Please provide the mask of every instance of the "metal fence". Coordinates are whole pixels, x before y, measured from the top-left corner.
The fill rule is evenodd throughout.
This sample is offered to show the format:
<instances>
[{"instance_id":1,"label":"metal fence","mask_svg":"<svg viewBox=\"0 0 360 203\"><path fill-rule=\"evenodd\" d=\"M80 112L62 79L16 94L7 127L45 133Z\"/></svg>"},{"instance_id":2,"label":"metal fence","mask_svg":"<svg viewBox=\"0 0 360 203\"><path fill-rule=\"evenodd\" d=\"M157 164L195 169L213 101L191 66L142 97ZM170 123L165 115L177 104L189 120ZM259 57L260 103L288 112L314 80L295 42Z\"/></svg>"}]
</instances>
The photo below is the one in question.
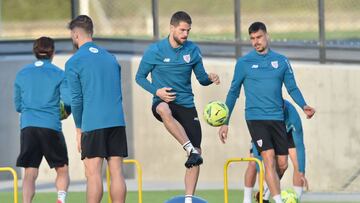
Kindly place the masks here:
<instances>
[{"instance_id":1,"label":"metal fence","mask_svg":"<svg viewBox=\"0 0 360 203\"><path fill-rule=\"evenodd\" d=\"M244 47L248 46L248 39L247 28L253 21L262 21L267 25L273 44L279 47L292 47L316 50L315 59L324 62L338 55L330 53L332 49L358 52L360 47L360 5L357 0L333 0L329 1L321 0L223 0L185 0L179 1L159 0L52 0L45 3L41 0L0 0L1 13L0 18L0 40L32 39L43 35L47 35L56 38L69 38L69 31L65 28L71 18L79 14L87 14L93 18L95 26L95 37L104 39L121 40L127 39L136 40L155 40L167 36L169 29L169 22L171 14L179 10L185 10L192 16L193 22L190 39L205 44L210 42L225 45L232 44L237 49L231 50L231 54L222 54L232 56L239 56L245 51Z\"/></svg>"}]
</instances>

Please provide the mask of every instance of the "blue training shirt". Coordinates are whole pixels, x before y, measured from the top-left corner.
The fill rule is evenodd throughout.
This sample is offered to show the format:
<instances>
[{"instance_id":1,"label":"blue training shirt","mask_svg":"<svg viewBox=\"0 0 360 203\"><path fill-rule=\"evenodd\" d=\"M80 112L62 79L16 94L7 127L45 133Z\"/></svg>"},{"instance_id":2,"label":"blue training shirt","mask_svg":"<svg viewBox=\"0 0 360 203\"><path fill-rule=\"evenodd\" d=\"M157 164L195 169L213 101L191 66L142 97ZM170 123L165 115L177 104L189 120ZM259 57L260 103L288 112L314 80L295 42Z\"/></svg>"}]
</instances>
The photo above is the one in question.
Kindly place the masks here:
<instances>
[{"instance_id":1,"label":"blue training shirt","mask_svg":"<svg viewBox=\"0 0 360 203\"><path fill-rule=\"evenodd\" d=\"M136 82L142 87L153 95L153 103L157 102L161 100L156 94L157 90L164 87L168 87L172 88L172 92L176 92L176 98L173 102L179 105L189 108L194 107L194 95L192 91L191 78L192 71L194 72L196 77L200 84L206 86L212 84L204 68L200 51L196 45L190 41L186 41L183 45L177 48L174 48L170 45L169 38L164 39L151 45L144 54L136 75ZM151 72L151 82L146 78Z\"/></svg>"},{"instance_id":2,"label":"blue training shirt","mask_svg":"<svg viewBox=\"0 0 360 203\"><path fill-rule=\"evenodd\" d=\"M66 63L65 70L71 91L71 103L72 111L76 127L82 129L82 132L86 132L98 129L120 126L125 126L124 116L122 104L121 77L121 68L115 57L104 49L91 42L87 42L80 47L77 51Z\"/></svg>"},{"instance_id":3,"label":"blue training shirt","mask_svg":"<svg viewBox=\"0 0 360 203\"><path fill-rule=\"evenodd\" d=\"M285 119L286 129L288 133L290 132L292 133L292 137L296 148L297 156L297 160L299 168L299 172L304 173L305 173L306 158L304 142L302 125L300 116L295 108L289 101L285 100L284 101L284 113ZM262 160L261 156L259 154L255 145L253 143L252 147L254 156L259 159Z\"/></svg>"},{"instance_id":4,"label":"blue training shirt","mask_svg":"<svg viewBox=\"0 0 360 203\"><path fill-rule=\"evenodd\" d=\"M52 129L57 131L61 131L60 110L60 98L66 106L70 106L70 97L65 78L64 71L52 64L50 60L36 60L34 63L27 65L17 73L14 85L14 100L16 111L20 113L20 128L22 129L26 127L39 127Z\"/></svg>"},{"instance_id":5,"label":"blue training shirt","mask_svg":"<svg viewBox=\"0 0 360 203\"><path fill-rule=\"evenodd\" d=\"M284 83L288 92L294 101L302 108L306 105L306 103L299 89L296 84L292 68L287 58L269 49L268 53L261 55L254 50L243 57L239 58L236 65L232 82L226 100L230 115L233 109L236 101L240 94L241 85L244 85L246 101L245 102L245 120L284 120L283 106L282 87Z\"/></svg>"}]
</instances>

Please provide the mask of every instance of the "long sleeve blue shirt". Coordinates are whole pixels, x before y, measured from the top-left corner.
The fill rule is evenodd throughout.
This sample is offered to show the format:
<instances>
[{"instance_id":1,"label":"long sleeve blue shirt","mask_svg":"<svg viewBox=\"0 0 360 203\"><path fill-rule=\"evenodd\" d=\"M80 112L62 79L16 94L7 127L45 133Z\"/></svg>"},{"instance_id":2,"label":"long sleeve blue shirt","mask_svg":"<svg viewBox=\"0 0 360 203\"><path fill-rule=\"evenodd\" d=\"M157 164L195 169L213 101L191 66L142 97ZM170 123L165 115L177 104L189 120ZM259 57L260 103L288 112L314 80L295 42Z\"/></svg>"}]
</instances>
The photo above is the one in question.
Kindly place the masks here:
<instances>
[{"instance_id":1,"label":"long sleeve blue shirt","mask_svg":"<svg viewBox=\"0 0 360 203\"><path fill-rule=\"evenodd\" d=\"M52 129L57 131L61 131L60 112L60 99L62 99L65 105L70 105L70 100L69 91L67 88L64 71L52 64L50 60L39 60L26 66L17 73L14 85L14 100L16 111L20 113L20 128L22 129L26 127L39 127Z\"/></svg>"},{"instance_id":2,"label":"long sleeve blue shirt","mask_svg":"<svg viewBox=\"0 0 360 203\"><path fill-rule=\"evenodd\" d=\"M246 100L245 103L245 120L284 120L283 106L282 87L284 83L288 92L294 101L302 108L306 105L306 103L299 89L296 84L293 71L289 62L286 57L270 50L264 55L260 54L253 50L245 56L241 58L237 61L231 86L227 95L226 102L229 109L230 116L236 101L240 94L240 90L242 85L244 86Z\"/></svg>"},{"instance_id":3,"label":"long sleeve blue shirt","mask_svg":"<svg viewBox=\"0 0 360 203\"><path fill-rule=\"evenodd\" d=\"M121 77L121 68L115 57L104 49L91 42L87 42L80 47L77 51L66 63L65 69L66 75L71 91L71 107L76 127L81 128L83 132L99 129L120 126L125 126L124 116L122 104Z\"/></svg>"},{"instance_id":4,"label":"long sleeve blue shirt","mask_svg":"<svg viewBox=\"0 0 360 203\"><path fill-rule=\"evenodd\" d=\"M302 125L300 116L299 115L296 109L289 101L285 100L284 101L284 113L286 128L287 132L291 132L292 133L292 137L296 148L297 156L297 160L299 168L299 172L304 173L305 173L306 159L304 142ZM262 160L261 156L259 154L255 145L253 143L252 147L254 156L259 159Z\"/></svg>"},{"instance_id":5,"label":"long sleeve blue shirt","mask_svg":"<svg viewBox=\"0 0 360 203\"><path fill-rule=\"evenodd\" d=\"M153 95L153 103L157 102L161 100L156 94L157 90L164 87L168 87L172 88L171 92L176 92L176 98L173 102L179 105L189 108L194 107L194 97L191 84L191 77L192 71L194 72L196 77L200 84L205 86L212 83L209 79L208 75L205 71L202 60L202 57L199 48L194 43L187 41L181 46L178 48L172 48L168 38L164 39L151 45L144 54L136 75L136 82L142 87ZM151 81L146 78L151 72Z\"/></svg>"}]
</instances>

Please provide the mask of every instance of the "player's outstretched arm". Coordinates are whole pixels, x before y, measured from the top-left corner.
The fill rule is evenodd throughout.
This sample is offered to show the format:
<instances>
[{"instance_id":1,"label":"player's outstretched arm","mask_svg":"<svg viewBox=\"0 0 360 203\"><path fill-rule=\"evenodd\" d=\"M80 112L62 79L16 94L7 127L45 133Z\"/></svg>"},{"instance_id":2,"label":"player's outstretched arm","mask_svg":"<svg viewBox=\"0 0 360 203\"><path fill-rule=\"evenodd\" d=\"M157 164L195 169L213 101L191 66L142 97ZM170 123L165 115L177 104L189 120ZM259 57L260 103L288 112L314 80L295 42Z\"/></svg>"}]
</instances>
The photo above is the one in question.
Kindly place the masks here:
<instances>
[{"instance_id":1,"label":"player's outstretched arm","mask_svg":"<svg viewBox=\"0 0 360 203\"><path fill-rule=\"evenodd\" d=\"M208 76L210 81L217 85L221 84L220 83L220 79L218 75L214 73L209 73Z\"/></svg>"},{"instance_id":2,"label":"player's outstretched arm","mask_svg":"<svg viewBox=\"0 0 360 203\"><path fill-rule=\"evenodd\" d=\"M307 119L308 119L312 118L316 111L315 110L315 109L307 105L306 104L303 108L304 113L307 115Z\"/></svg>"},{"instance_id":3,"label":"player's outstretched arm","mask_svg":"<svg viewBox=\"0 0 360 203\"><path fill-rule=\"evenodd\" d=\"M220 140L224 145L225 143L227 138L228 130L228 125L222 125L219 130L219 134L218 132Z\"/></svg>"}]
</instances>

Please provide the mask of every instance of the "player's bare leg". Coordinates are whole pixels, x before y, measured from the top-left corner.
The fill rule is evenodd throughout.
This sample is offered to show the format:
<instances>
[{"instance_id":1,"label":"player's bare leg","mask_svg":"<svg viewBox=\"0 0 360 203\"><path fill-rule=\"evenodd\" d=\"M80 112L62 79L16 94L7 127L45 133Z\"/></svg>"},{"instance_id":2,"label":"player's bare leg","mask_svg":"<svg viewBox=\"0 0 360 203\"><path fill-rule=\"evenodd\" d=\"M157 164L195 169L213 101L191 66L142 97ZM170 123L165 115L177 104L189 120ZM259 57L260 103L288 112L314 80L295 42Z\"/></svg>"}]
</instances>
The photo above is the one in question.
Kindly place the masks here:
<instances>
[{"instance_id":1,"label":"player's bare leg","mask_svg":"<svg viewBox=\"0 0 360 203\"><path fill-rule=\"evenodd\" d=\"M196 187L198 180L200 170L200 166L194 166L190 168L188 168L186 169L185 178L185 196L189 198L190 198L194 195L196 188ZM201 149L197 148L196 149L201 153Z\"/></svg>"},{"instance_id":2,"label":"player's bare leg","mask_svg":"<svg viewBox=\"0 0 360 203\"><path fill-rule=\"evenodd\" d=\"M297 157L296 148L290 148L289 151L289 155L291 160L293 164L294 169L293 174L293 185L295 192L296 192L299 199L300 201L301 199L302 194L303 190L303 187L308 188L308 184L304 174L299 171L298 161Z\"/></svg>"},{"instance_id":3,"label":"player's bare leg","mask_svg":"<svg viewBox=\"0 0 360 203\"><path fill-rule=\"evenodd\" d=\"M163 123L166 128L175 139L182 145L189 141L189 140L184 129L181 125L173 116L168 104L164 102L161 102L156 108L156 112L161 116Z\"/></svg>"},{"instance_id":4,"label":"player's bare leg","mask_svg":"<svg viewBox=\"0 0 360 203\"><path fill-rule=\"evenodd\" d=\"M181 124L173 117L170 109L168 104L164 102L162 102L156 107L156 111L161 117L164 125L168 131L183 147L186 151L189 157L185 164L186 168L190 168L194 166L201 165L203 162L202 157L201 157L199 152L197 151L189 140L188 136L187 136L185 131Z\"/></svg>"},{"instance_id":5,"label":"player's bare leg","mask_svg":"<svg viewBox=\"0 0 360 203\"><path fill-rule=\"evenodd\" d=\"M101 171L102 171L103 158L97 157L93 158L86 158L84 159L85 171L85 175L87 179L87 203L100 203L103 193L102 175Z\"/></svg>"},{"instance_id":6,"label":"player's bare leg","mask_svg":"<svg viewBox=\"0 0 360 203\"><path fill-rule=\"evenodd\" d=\"M31 203L33 198L35 194L35 182L38 176L38 168L34 168L28 167L29 168L25 168L25 172L22 185L23 191L23 203Z\"/></svg>"},{"instance_id":7,"label":"player's bare leg","mask_svg":"<svg viewBox=\"0 0 360 203\"><path fill-rule=\"evenodd\" d=\"M69 166L65 165L62 167L56 167L55 169L57 174L56 178L55 183L57 189L58 197L58 202L61 203L65 203L66 195L69 185L70 180L69 175L68 167Z\"/></svg>"},{"instance_id":8,"label":"player's bare leg","mask_svg":"<svg viewBox=\"0 0 360 203\"><path fill-rule=\"evenodd\" d=\"M251 203L252 197L252 191L256 181L256 177L257 173L256 168L256 162L252 161L250 161L249 163L248 161L248 166L245 173L244 178L244 186L245 184L244 191L244 196L243 203ZM253 157L251 154L250 157Z\"/></svg>"},{"instance_id":9,"label":"player's bare leg","mask_svg":"<svg viewBox=\"0 0 360 203\"><path fill-rule=\"evenodd\" d=\"M286 155L277 155L276 158L277 163L276 166L277 171L279 178L280 179L281 179L288 167L288 156Z\"/></svg>"},{"instance_id":10,"label":"player's bare leg","mask_svg":"<svg viewBox=\"0 0 360 203\"><path fill-rule=\"evenodd\" d=\"M280 180L276 170L276 166L275 153L273 149L269 149L261 152L261 156L262 156L265 167L265 179L270 190L272 196L276 203L282 203L282 201L280 195Z\"/></svg>"},{"instance_id":11,"label":"player's bare leg","mask_svg":"<svg viewBox=\"0 0 360 203\"><path fill-rule=\"evenodd\" d=\"M111 181L110 190L111 198L113 203L125 203L126 195L126 185L122 169L123 158L121 157L115 156L117 157L110 157L108 160L108 164L110 173Z\"/></svg>"}]
</instances>

